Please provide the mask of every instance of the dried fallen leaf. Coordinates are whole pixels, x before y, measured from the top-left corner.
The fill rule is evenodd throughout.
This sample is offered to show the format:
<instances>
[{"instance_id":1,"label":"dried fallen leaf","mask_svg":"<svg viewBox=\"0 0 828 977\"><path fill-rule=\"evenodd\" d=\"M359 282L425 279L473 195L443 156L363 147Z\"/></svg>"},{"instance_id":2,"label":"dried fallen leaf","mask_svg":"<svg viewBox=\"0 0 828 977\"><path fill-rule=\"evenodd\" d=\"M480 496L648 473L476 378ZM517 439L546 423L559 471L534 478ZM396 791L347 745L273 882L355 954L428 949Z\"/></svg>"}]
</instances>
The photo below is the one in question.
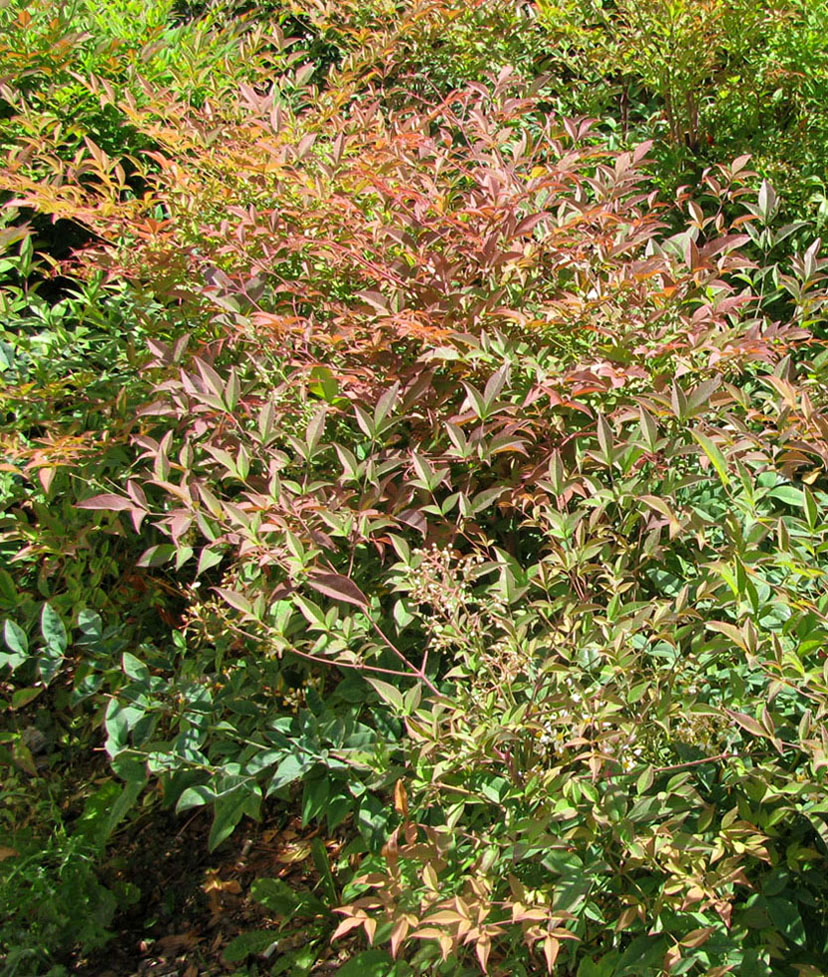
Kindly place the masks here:
<instances>
[{"instance_id":1,"label":"dried fallen leaf","mask_svg":"<svg viewBox=\"0 0 828 977\"><path fill-rule=\"evenodd\" d=\"M153 952L163 956L171 956L180 953L181 951L193 949L201 940L194 932L190 931L185 933L168 935L159 939L153 946Z\"/></svg>"},{"instance_id":2,"label":"dried fallen leaf","mask_svg":"<svg viewBox=\"0 0 828 977\"><path fill-rule=\"evenodd\" d=\"M300 841L293 844L286 845L276 856L276 860L280 863L285 864L294 864L306 860L311 854L312 848L311 844L306 841Z\"/></svg>"},{"instance_id":3,"label":"dried fallen leaf","mask_svg":"<svg viewBox=\"0 0 828 977\"><path fill-rule=\"evenodd\" d=\"M409 810L407 793L404 782L401 779L395 782L394 791L394 807L397 812L407 819L409 814Z\"/></svg>"},{"instance_id":4,"label":"dried fallen leaf","mask_svg":"<svg viewBox=\"0 0 828 977\"><path fill-rule=\"evenodd\" d=\"M212 869L205 872L206 879L201 889L206 893L217 892L236 894L241 893L241 886L238 880L234 879L226 880L219 878L219 869Z\"/></svg>"}]
</instances>

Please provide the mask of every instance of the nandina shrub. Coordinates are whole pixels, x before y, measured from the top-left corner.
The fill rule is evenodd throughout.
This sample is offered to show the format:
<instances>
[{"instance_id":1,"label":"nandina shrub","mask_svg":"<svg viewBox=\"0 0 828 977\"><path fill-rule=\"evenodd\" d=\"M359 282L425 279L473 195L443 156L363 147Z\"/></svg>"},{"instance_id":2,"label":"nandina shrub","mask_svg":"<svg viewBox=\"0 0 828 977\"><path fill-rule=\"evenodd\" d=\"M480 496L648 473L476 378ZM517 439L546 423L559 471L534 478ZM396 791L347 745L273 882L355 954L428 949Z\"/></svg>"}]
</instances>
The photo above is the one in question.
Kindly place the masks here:
<instances>
[{"instance_id":1,"label":"nandina shrub","mask_svg":"<svg viewBox=\"0 0 828 977\"><path fill-rule=\"evenodd\" d=\"M104 160L96 188L22 187L30 204L72 206L114 245L93 259L153 287L197 327L191 344L153 341L146 375L155 393L141 413L132 476L83 501L82 508L115 512L161 535L142 563L175 566L190 608L175 655L148 647L127 656L106 714L107 749L122 778L158 777L168 804L214 806L213 845L302 778L305 819L322 819L329 796L361 829L361 869L340 868L346 886L339 935L359 927L420 972L469 957L491 973L749 973L780 974L825 963L824 662L825 417L808 390L821 367L809 362L810 325L826 300L818 244L789 268L759 267L740 250L752 244L747 228L771 223L770 189L745 197L746 160L708 172L679 235L663 231L663 208L639 172L647 150L614 154L590 135L589 123L551 120L503 74L435 105L390 114L375 104L354 105L347 116L329 107L247 91L215 135L215 117L172 104L152 130L162 149L146 200L127 204L107 193ZM149 224L144 210L164 201L164 224ZM294 709L289 684L304 680Z\"/></svg>"},{"instance_id":2,"label":"nandina shrub","mask_svg":"<svg viewBox=\"0 0 828 977\"><path fill-rule=\"evenodd\" d=\"M783 191L786 220L807 218L822 229L826 217L824 174L824 54L818 39L824 34L828 5L800 0L766 0L760 3L737 0L710 0L700 3L660 0L538 0L536 6L546 54L542 69L563 80L548 91L551 102L569 115L584 112L603 120L608 130L623 142L654 138L655 178L663 187L694 181L707 163L751 152L754 167Z\"/></svg>"},{"instance_id":3,"label":"nandina shrub","mask_svg":"<svg viewBox=\"0 0 828 977\"><path fill-rule=\"evenodd\" d=\"M740 166L711 173L683 234L660 238L660 209L636 170L644 154L614 155L590 141L587 125L543 121L502 75L495 86L395 120L368 106L326 131L312 113L281 117L265 98L208 158L200 119L187 118L187 152L161 170L157 185L169 207L166 250L138 255L144 275L177 248L190 279L184 309L213 302L220 339L189 354L156 342L150 369L158 390L135 444L151 467L120 490L84 502L154 523L167 539L145 556L215 584L207 598L193 597L189 634L204 649L222 627L236 642L203 669L198 685L217 708L228 680L237 696L263 667L277 689L288 661L362 675L407 726L393 766L375 756L374 792L397 776L400 826L351 883L341 933L357 925L428 967L431 940L444 957L474 951L484 969L515 973L537 955L548 966L611 974L733 968L782 974L782 953L807 966L824 958L821 792L825 746L819 735L823 609L819 591L823 492L790 484L791 475L819 479L820 419L793 366L824 293L815 250L780 279L792 296L785 321L767 322L738 226L768 218L768 193L731 228L724 221L728 187L740 195ZM328 761L297 764L263 729L284 707L262 701L241 746L230 748L239 721L135 724L135 694L149 681L154 691L141 716L163 708L162 685L140 663L128 665L125 696L108 710L109 750L117 764L145 756L179 807L215 802L214 844L259 805L262 791L279 791ZM220 225L201 198L221 181L236 197Z\"/></svg>"},{"instance_id":4,"label":"nandina shrub","mask_svg":"<svg viewBox=\"0 0 828 977\"><path fill-rule=\"evenodd\" d=\"M419 100L429 103L473 82L482 83L492 72L508 66L529 82L541 74L541 61L549 61L549 33L537 15L534 4L516 4L507 0L460 2L456 0L419 0L400 2L377 0L371 3L344 2L325 7L312 2L294 4L316 39L337 52L336 63L326 82L333 88L345 83L360 85L368 77L383 79L377 94L388 106L399 106Z\"/></svg>"},{"instance_id":5,"label":"nandina shrub","mask_svg":"<svg viewBox=\"0 0 828 977\"><path fill-rule=\"evenodd\" d=\"M126 93L141 99L145 85L158 89L168 87L195 105L220 96L245 81L256 82L269 68L266 31L241 17L233 21L219 5L191 22L176 22L172 0L159 0L140 6L128 0L110 0L97 4L80 2L68 7L39 2L13 2L3 7L0 49L0 84L4 110L0 138L6 149L18 139L29 138L34 145L53 136L62 139L67 154L88 136L108 152L126 152L146 148L146 135L126 126L118 104ZM117 95L102 105L95 89L95 81L101 82Z\"/></svg>"},{"instance_id":6,"label":"nandina shrub","mask_svg":"<svg viewBox=\"0 0 828 977\"><path fill-rule=\"evenodd\" d=\"M145 169L153 166L149 154L155 145L150 125L132 126L123 108L137 103L146 109L165 100L163 92L188 104L209 104L244 84L259 85L289 62L277 18L254 25L249 18L231 16L227 8L217 4L194 20L176 23L172 1L157 0L145 6L128 0L110 0L95 4L9 3L0 12L0 142L4 155L0 184L4 204L19 186L59 180L68 167L68 183L75 193L95 180L95 169L103 166L122 199L142 196ZM61 262L90 240L91 229L72 205L56 209L41 205L16 216L35 235L37 248L55 262ZM49 290L62 299L74 283L63 276Z\"/></svg>"}]
</instances>

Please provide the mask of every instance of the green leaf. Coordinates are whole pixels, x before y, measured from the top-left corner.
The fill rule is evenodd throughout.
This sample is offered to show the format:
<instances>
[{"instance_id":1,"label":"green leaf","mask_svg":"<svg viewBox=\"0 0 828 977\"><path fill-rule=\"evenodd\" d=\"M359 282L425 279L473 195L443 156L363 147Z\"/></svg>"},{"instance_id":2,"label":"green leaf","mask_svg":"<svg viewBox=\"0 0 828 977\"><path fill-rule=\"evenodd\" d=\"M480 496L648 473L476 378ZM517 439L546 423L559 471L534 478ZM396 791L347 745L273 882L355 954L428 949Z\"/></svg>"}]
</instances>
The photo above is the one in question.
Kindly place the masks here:
<instances>
[{"instance_id":1,"label":"green leaf","mask_svg":"<svg viewBox=\"0 0 828 977\"><path fill-rule=\"evenodd\" d=\"M107 781L87 799L82 815L78 820L76 831L95 844L103 846L107 842L113 831L135 804L146 783L146 769L140 764L133 767L139 774L122 786L113 780Z\"/></svg>"},{"instance_id":2,"label":"green leaf","mask_svg":"<svg viewBox=\"0 0 828 977\"><path fill-rule=\"evenodd\" d=\"M83 636L83 643L93 644L101 640L103 631L103 622L100 614L92 610L86 608L81 610L78 616L78 626Z\"/></svg>"},{"instance_id":3,"label":"green leaf","mask_svg":"<svg viewBox=\"0 0 828 977\"><path fill-rule=\"evenodd\" d=\"M317 366L311 372L311 379L318 382L309 384L308 389L312 394L325 400L330 403L336 399L340 385L328 367Z\"/></svg>"},{"instance_id":4,"label":"green leaf","mask_svg":"<svg viewBox=\"0 0 828 977\"><path fill-rule=\"evenodd\" d=\"M197 566L196 577L207 570L221 562L223 554L205 545L201 550Z\"/></svg>"},{"instance_id":5,"label":"green leaf","mask_svg":"<svg viewBox=\"0 0 828 977\"><path fill-rule=\"evenodd\" d=\"M747 651L744 633L734 625L728 622L716 621L709 621L705 624L707 629L724 635L739 647Z\"/></svg>"},{"instance_id":6,"label":"green leaf","mask_svg":"<svg viewBox=\"0 0 828 977\"><path fill-rule=\"evenodd\" d=\"M38 668L44 683L48 685L59 671L67 645L67 635L62 621L59 616L49 604L44 603L41 615L41 628L45 643L38 659Z\"/></svg>"},{"instance_id":7,"label":"green leaf","mask_svg":"<svg viewBox=\"0 0 828 977\"><path fill-rule=\"evenodd\" d=\"M412 482L421 486L432 493L442 481L448 471L445 469L440 469L436 471L432 468L427 459L416 452L412 452L412 463L417 475L417 479Z\"/></svg>"},{"instance_id":8,"label":"green leaf","mask_svg":"<svg viewBox=\"0 0 828 977\"><path fill-rule=\"evenodd\" d=\"M362 797L356 819L360 833L370 845L378 844L385 838L389 820L394 811L386 807L375 797L367 794Z\"/></svg>"},{"instance_id":9,"label":"green leaf","mask_svg":"<svg viewBox=\"0 0 828 977\"><path fill-rule=\"evenodd\" d=\"M222 952L224 959L230 963L243 963L250 955L262 955L269 956L270 952L277 944L274 931L260 930L254 930L241 934L233 939Z\"/></svg>"},{"instance_id":10,"label":"green leaf","mask_svg":"<svg viewBox=\"0 0 828 977\"><path fill-rule=\"evenodd\" d=\"M43 685L36 687L31 687L17 690L12 694L11 707L14 710L22 708L29 704L43 692Z\"/></svg>"},{"instance_id":11,"label":"green leaf","mask_svg":"<svg viewBox=\"0 0 828 977\"><path fill-rule=\"evenodd\" d=\"M61 657L65 654L68 642L66 630L60 617L47 601L43 606L41 614L41 630L47 646L52 653Z\"/></svg>"},{"instance_id":12,"label":"green leaf","mask_svg":"<svg viewBox=\"0 0 828 977\"><path fill-rule=\"evenodd\" d=\"M353 801L349 798L343 795L337 795L329 801L326 807L326 818L328 830L332 831L344 821L353 806Z\"/></svg>"},{"instance_id":13,"label":"green leaf","mask_svg":"<svg viewBox=\"0 0 828 977\"><path fill-rule=\"evenodd\" d=\"M640 795L645 794L651 787L654 781L654 771L652 766L647 766L637 779L636 786L637 793Z\"/></svg>"},{"instance_id":14,"label":"green leaf","mask_svg":"<svg viewBox=\"0 0 828 977\"><path fill-rule=\"evenodd\" d=\"M395 709L402 712L404 708L404 702L402 693L389 683L367 675L366 674L365 679L374 689L383 701L390 705Z\"/></svg>"},{"instance_id":15,"label":"green leaf","mask_svg":"<svg viewBox=\"0 0 828 977\"><path fill-rule=\"evenodd\" d=\"M125 651L122 657L122 667L125 674L129 677L138 682L148 682L150 677L149 671L146 665L133 655Z\"/></svg>"},{"instance_id":16,"label":"green leaf","mask_svg":"<svg viewBox=\"0 0 828 977\"><path fill-rule=\"evenodd\" d=\"M323 814L330 794L330 781L325 777L317 779L307 779L304 786L302 809L302 824L306 825Z\"/></svg>"},{"instance_id":17,"label":"green leaf","mask_svg":"<svg viewBox=\"0 0 828 977\"><path fill-rule=\"evenodd\" d=\"M298 594L293 594L293 602L298 606L300 611L306 619L310 625L318 625L324 627L326 622L324 614L319 606L315 603L305 598Z\"/></svg>"},{"instance_id":18,"label":"green leaf","mask_svg":"<svg viewBox=\"0 0 828 977\"><path fill-rule=\"evenodd\" d=\"M680 420L684 420L687 414L687 399L685 394L681 387L674 380L671 390L671 406L676 417Z\"/></svg>"},{"instance_id":19,"label":"green leaf","mask_svg":"<svg viewBox=\"0 0 828 977\"><path fill-rule=\"evenodd\" d=\"M318 940L309 940L302 945L279 956L269 971L271 977L279 977L279 975L286 975L286 977L309 977L316 968L321 952Z\"/></svg>"},{"instance_id":20,"label":"green leaf","mask_svg":"<svg viewBox=\"0 0 828 977\"><path fill-rule=\"evenodd\" d=\"M379 949L372 949L363 952L352 958L337 970L338 977L391 977L395 969L395 963L387 952Z\"/></svg>"},{"instance_id":21,"label":"green leaf","mask_svg":"<svg viewBox=\"0 0 828 977\"><path fill-rule=\"evenodd\" d=\"M113 698L109 703L105 716L104 725L107 735L105 747L110 756L114 757L129 746L129 732L146 715L146 708L138 704L127 705Z\"/></svg>"},{"instance_id":22,"label":"green leaf","mask_svg":"<svg viewBox=\"0 0 828 977\"><path fill-rule=\"evenodd\" d=\"M12 576L5 569L0 569L0 599L13 607L17 604L18 592Z\"/></svg>"},{"instance_id":23,"label":"green leaf","mask_svg":"<svg viewBox=\"0 0 828 977\"><path fill-rule=\"evenodd\" d=\"M212 589L225 601L232 607L240 611L247 616L253 616L253 607L249 600L241 594L225 588L216 587Z\"/></svg>"},{"instance_id":24,"label":"green leaf","mask_svg":"<svg viewBox=\"0 0 828 977\"><path fill-rule=\"evenodd\" d=\"M275 772L268 789L268 793L294 782L311 768L316 763L315 758L297 752L289 755L281 762Z\"/></svg>"},{"instance_id":25,"label":"green leaf","mask_svg":"<svg viewBox=\"0 0 828 977\"><path fill-rule=\"evenodd\" d=\"M215 799L216 795L214 791L205 785L197 785L188 788L182 792L176 804L176 813L194 807L202 806L210 803Z\"/></svg>"},{"instance_id":26,"label":"green leaf","mask_svg":"<svg viewBox=\"0 0 828 977\"><path fill-rule=\"evenodd\" d=\"M648 411L642 406L639 407L640 423L640 430L646 446L650 452L654 452L657 447L658 431L656 421Z\"/></svg>"},{"instance_id":27,"label":"green leaf","mask_svg":"<svg viewBox=\"0 0 828 977\"><path fill-rule=\"evenodd\" d=\"M393 604L392 612L395 623L400 631L404 630L415 618L413 613L411 613L411 606L405 598L400 598Z\"/></svg>"},{"instance_id":28,"label":"green leaf","mask_svg":"<svg viewBox=\"0 0 828 977\"><path fill-rule=\"evenodd\" d=\"M782 485L773 489L768 493L769 497L777 499L789 505L799 508L804 507L804 496L801 490L791 485Z\"/></svg>"},{"instance_id":29,"label":"green leaf","mask_svg":"<svg viewBox=\"0 0 828 977\"><path fill-rule=\"evenodd\" d=\"M487 408L484 398L476 388L463 380L462 384L466 391L469 405L480 420L485 420L487 416Z\"/></svg>"},{"instance_id":30,"label":"green leaf","mask_svg":"<svg viewBox=\"0 0 828 977\"><path fill-rule=\"evenodd\" d=\"M717 473L723 485L728 488L730 482L730 477L727 468L727 462L721 451L715 443L704 435L697 431L691 431L692 436L702 448L705 454L710 461Z\"/></svg>"},{"instance_id":31,"label":"green leaf","mask_svg":"<svg viewBox=\"0 0 828 977\"><path fill-rule=\"evenodd\" d=\"M766 738L770 735L756 719L743 713L728 709L723 710L741 727L756 736Z\"/></svg>"},{"instance_id":32,"label":"green leaf","mask_svg":"<svg viewBox=\"0 0 828 977\"><path fill-rule=\"evenodd\" d=\"M21 662L28 656L28 640L25 633L16 622L10 619L6 619L4 626L4 639L7 647L19 657Z\"/></svg>"},{"instance_id":33,"label":"green leaf","mask_svg":"<svg viewBox=\"0 0 828 977\"><path fill-rule=\"evenodd\" d=\"M316 915L327 912L324 903L311 893L306 891L295 891L282 879L264 878L254 881L251 887L251 894L253 898L276 916L288 918L299 915L310 916Z\"/></svg>"},{"instance_id":34,"label":"green leaf","mask_svg":"<svg viewBox=\"0 0 828 977\"><path fill-rule=\"evenodd\" d=\"M481 512L488 510L495 501L502 495L509 490L507 486L500 486L484 490L475 495L471 503L471 512L476 515Z\"/></svg>"},{"instance_id":35,"label":"green leaf","mask_svg":"<svg viewBox=\"0 0 828 977\"><path fill-rule=\"evenodd\" d=\"M175 569L178 570L193 556L194 552L193 548L188 546L181 546L176 549Z\"/></svg>"},{"instance_id":36,"label":"green leaf","mask_svg":"<svg viewBox=\"0 0 828 977\"><path fill-rule=\"evenodd\" d=\"M757 211L762 221L765 225L769 224L777 209L777 196L773 188L767 180L763 180L758 196L757 207Z\"/></svg>"},{"instance_id":37,"label":"green leaf","mask_svg":"<svg viewBox=\"0 0 828 977\"><path fill-rule=\"evenodd\" d=\"M258 815L258 809L261 798L261 791L257 784L245 784L218 796L215 801L214 818L208 841L208 848L211 852L230 836L242 818L246 814L254 817Z\"/></svg>"},{"instance_id":38,"label":"green leaf","mask_svg":"<svg viewBox=\"0 0 828 977\"><path fill-rule=\"evenodd\" d=\"M317 837L313 839L311 848L314 865L319 875L325 890L325 894L329 905L334 908L339 902L339 896L331 869L329 855L324 843L321 838Z\"/></svg>"},{"instance_id":39,"label":"green leaf","mask_svg":"<svg viewBox=\"0 0 828 977\"><path fill-rule=\"evenodd\" d=\"M602 459L607 465L611 465L613 460L613 438L612 429L603 414L599 413L597 420L597 437L599 444Z\"/></svg>"},{"instance_id":40,"label":"green leaf","mask_svg":"<svg viewBox=\"0 0 828 977\"><path fill-rule=\"evenodd\" d=\"M806 487L804 490L804 500L803 504L809 529L813 532L816 528L818 523L819 512L816 500L811 490Z\"/></svg>"},{"instance_id":41,"label":"green leaf","mask_svg":"<svg viewBox=\"0 0 828 977\"><path fill-rule=\"evenodd\" d=\"M137 562L137 566L144 568L148 568L160 566L169 561L176 553L176 547L172 544L157 544L151 547L146 550Z\"/></svg>"},{"instance_id":42,"label":"green leaf","mask_svg":"<svg viewBox=\"0 0 828 977\"><path fill-rule=\"evenodd\" d=\"M639 496L639 499L647 505L668 519L671 534L676 534L682 531L682 526L676 515L670 507L661 497L644 494Z\"/></svg>"}]
</instances>

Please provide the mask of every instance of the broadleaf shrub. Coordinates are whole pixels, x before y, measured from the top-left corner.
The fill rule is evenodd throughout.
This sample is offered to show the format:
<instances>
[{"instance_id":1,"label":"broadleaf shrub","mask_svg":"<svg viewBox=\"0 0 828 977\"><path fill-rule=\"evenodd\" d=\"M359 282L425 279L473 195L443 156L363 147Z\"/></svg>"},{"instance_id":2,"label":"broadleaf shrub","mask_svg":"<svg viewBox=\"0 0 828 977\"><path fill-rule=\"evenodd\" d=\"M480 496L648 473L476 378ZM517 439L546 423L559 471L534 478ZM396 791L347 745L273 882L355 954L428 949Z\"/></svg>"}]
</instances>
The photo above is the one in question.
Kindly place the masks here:
<instances>
[{"instance_id":1,"label":"broadleaf shrub","mask_svg":"<svg viewBox=\"0 0 828 977\"><path fill-rule=\"evenodd\" d=\"M73 275L128 294L149 353L129 360L129 409L119 428L118 461L97 466L73 509L103 539L142 541L135 572L166 581L178 604L169 632L125 647L108 633L106 665L90 678L108 699L100 717L107 756L130 798L150 779L167 806L212 809L211 850L272 804L301 812L301 819L350 836L327 881L309 914L336 913L335 941L358 931L384 947L370 957L397 973L637 975L819 973L828 955L826 864L826 569L828 427L820 330L827 295L821 242L777 258L800 226L779 225L780 199L743 156L704 170L695 186L664 200L649 173L651 144L621 152L586 118L559 118L509 64L484 79L452 78L434 92L391 69L377 82L370 44L320 84L283 38L287 69L266 87L241 86L237 97L200 105L163 88L123 106L132 127L152 140L141 194L127 193L117 160L90 143L70 161L43 141L50 177L36 180L16 156L5 174L16 206L81 222L96 241L73 258ZM14 677L33 685L37 665L12 621L6 631ZM74 669L78 697L91 674Z\"/></svg>"}]
</instances>

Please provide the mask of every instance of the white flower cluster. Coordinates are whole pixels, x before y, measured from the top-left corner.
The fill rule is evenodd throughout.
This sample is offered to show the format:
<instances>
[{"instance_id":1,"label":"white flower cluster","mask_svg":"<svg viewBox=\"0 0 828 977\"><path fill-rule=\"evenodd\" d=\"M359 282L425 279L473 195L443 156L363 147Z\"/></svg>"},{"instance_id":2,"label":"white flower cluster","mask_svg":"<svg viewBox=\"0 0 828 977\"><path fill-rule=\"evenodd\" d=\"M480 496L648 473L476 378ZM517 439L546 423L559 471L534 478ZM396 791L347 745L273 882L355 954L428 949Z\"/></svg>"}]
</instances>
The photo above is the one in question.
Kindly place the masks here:
<instances>
[{"instance_id":1,"label":"white flower cluster","mask_svg":"<svg viewBox=\"0 0 828 977\"><path fill-rule=\"evenodd\" d=\"M493 617L505 611L505 604L497 595L487 591L484 601L473 592L480 565L485 562L485 557L479 553L459 557L449 548L433 546L413 551L405 582L411 602L429 608L430 613L424 617L424 623L432 639L432 646L439 649L472 643L483 646L491 641L490 628Z\"/></svg>"},{"instance_id":2,"label":"white flower cluster","mask_svg":"<svg viewBox=\"0 0 828 977\"><path fill-rule=\"evenodd\" d=\"M673 734L676 739L688 745L693 746L710 755L720 752L722 745L721 730L717 725L713 716L691 712L683 714L673 727Z\"/></svg>"},{"instance_id":3,"label":"white flower cluster","mask_svg":"<svg viewBox=\"0 0 828 977\"><path fill-rule=\"evenodd\" d=\"M570 701L578 709L575 713L565 707L552 711L540 725L537 741L547 761L563 758L570 743L577 738L592 741L604 755L618 763L624 773L632 772L640 763L645 749L636 744L635 738L621 731L611 720L597 720L587 704L581 694L576 692L570 695ZM591 692L586 698L594 702L594 696Z\"/></svg>"},{"instance_id":4,"label":"white flower cluster","mask_svg":"<svg viewBox=\"0 0 828 977\"><path fill-rule=\"evenodd\" d=\"M633 771L638 765L643 752L642 748L638 747L634 747L631 751L624 752L619 758L619 762L623 772L628 773Z\"/></svg>"},{"instance_id":5,"label":"white flower cluster","mask_svg":"<svg viewBox=\"0 0 828 977\"><path fill-rule=\"evenodd\" d=\"M550 756L561 754L564 748L575 736L579 736L593 721L593 717L587 708L573 715L568 708L561 708L551 711L542 723L538 741L545 753ZM570 693L570 701L577 707L582 703L583 699L580 693Z\"/></svg>"}]
</instances>

